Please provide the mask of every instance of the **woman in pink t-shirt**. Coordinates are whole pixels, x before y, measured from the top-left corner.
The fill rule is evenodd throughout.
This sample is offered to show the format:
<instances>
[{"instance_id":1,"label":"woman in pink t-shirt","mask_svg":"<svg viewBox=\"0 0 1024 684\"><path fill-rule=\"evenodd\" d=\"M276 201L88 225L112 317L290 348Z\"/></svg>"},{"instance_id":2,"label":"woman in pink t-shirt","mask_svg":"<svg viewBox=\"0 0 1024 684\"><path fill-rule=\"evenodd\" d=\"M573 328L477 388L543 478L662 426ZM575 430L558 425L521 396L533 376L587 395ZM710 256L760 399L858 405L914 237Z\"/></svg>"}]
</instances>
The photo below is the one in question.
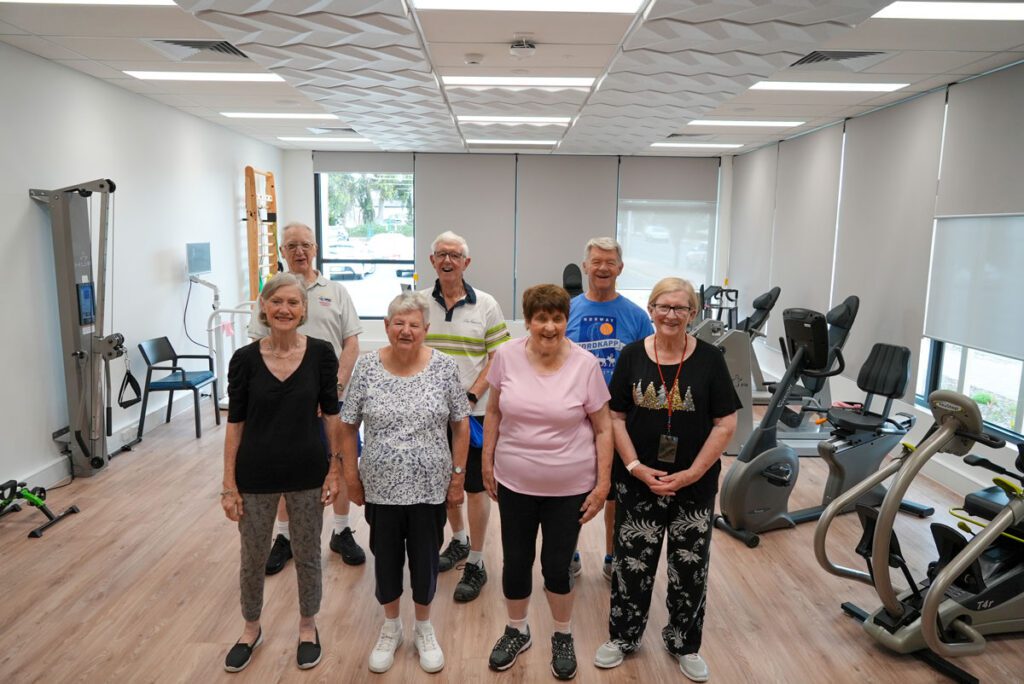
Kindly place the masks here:
<instances>
[{"instance_id":1,"label":"woman in pink t-shirt","mask_svg":"<svg viewBox=\"0 0 1024 684\"><path fill-rule=\"evenodd\" d=\"M527 617L538 529L542 530L541 565L546 593L555 624L552 640L552 672L558 679L571 679L576 673L576 660L570 627L573 599L570 566L581 525L595 516L602 508L610 487L612 437L607 388L596 357L565 338L570 300L568 293L556 285L538 285L525 290L523 309L529 336L502 345L496 352L487 376L491 388L487 408L482 470L485 487L500 507L503 553L503 588L510 620L490 655L489 665L493 670L507 670L532 643Z\"/></svg>"}]
</instances>

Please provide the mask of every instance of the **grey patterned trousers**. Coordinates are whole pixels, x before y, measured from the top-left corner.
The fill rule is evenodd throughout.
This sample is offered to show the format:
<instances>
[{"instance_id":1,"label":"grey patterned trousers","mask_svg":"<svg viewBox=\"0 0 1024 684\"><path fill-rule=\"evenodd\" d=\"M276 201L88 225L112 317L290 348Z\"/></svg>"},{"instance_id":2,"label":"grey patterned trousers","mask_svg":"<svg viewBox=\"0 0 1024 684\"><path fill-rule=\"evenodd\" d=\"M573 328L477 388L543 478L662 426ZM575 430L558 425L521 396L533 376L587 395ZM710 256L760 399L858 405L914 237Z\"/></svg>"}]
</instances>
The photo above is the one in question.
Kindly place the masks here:
<instances>
[{"instance_id":1,"label":"grey patterned trousers","mask_svg":"<svg viewBox=\"0 0 1024 684\"><path fill-rule=\"evenodd\" d=\"M648 618L654 582L663 542L667 538L666 558L668 582L666 597L669 621L661 633L666 646L673 655L696 653L700 650L705 611L706 589L711 540L713 500L693 502L685 499L685 491L674 496L657 496L639 480L630 478L615 485L617 505L616 509L613 572L609 624L610 637L625 652L634 651L641 642Z\"/></svg>"},{"instance_id":2,"label":"grey patterned trousers","mask_svg":"<svg viewBox=\"0 0 1024 684\"><path fill-rule=\"evenodd\" d=\"M258 621L262 610L266 562L271 548L273 529L279 498L284 497L289 518L289 534L296 567L300 616L311 617L319 612L322 593L321 560L321 535L323 516L323 505L321 501L321 488L300 491L268 494L242 493L243 514L238 524L241 540L240 584L242 616L247 621Z\"/></svg>"}]
</instances>

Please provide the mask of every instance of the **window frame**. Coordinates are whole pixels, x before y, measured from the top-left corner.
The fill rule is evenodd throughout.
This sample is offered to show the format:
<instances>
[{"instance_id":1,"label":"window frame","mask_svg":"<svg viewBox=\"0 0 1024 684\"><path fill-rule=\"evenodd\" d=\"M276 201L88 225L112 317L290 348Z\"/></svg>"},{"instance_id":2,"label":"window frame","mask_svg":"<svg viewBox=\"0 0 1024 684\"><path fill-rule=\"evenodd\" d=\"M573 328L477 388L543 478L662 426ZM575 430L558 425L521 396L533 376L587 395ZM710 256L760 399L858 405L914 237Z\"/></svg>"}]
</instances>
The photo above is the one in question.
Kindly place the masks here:
<instances>
[{"instance_id":1,"label":"window frame","mask_svg":"<svg viewBox=\"0 0 1024 684\"><path fill-rule=\"evenodd\" d=\"M412 274L416 273L415 260L415 252L410 260L379 259L346 259L328 258L324 257L323 240L323 220L321 182L321 175L332 173L363 173L367 174L378 173L371 171L358 172L350 171L314 171L313 175L314 193L314 233L318 248L316 262L317 270L328 278L326 266L338 264L369 264L378 265L382 264L409 265ZM413 210L410 214L412 221L414 245L416 232L415 203L415 172L399 172L413 177L410 185L412 192ZM385 315L367 315L359 314L360 320L383 320Z\"/></svg>"},{"instance_id":2,"label":"window frame","mask_svg":"<svg viewBox=\"0 0 1024 684\"><path fill-rule=\"evenodd\" d=\"M925 391L923 395L915 392L915 403L923 408L928 409L928 396L934 391L938 389L941 382L941 372L947 343L941 340L922 336L929 341L928 359L925 365ZM984 425L986 432L1002 438L1012 443L1018 443L1024 439L1024 434L984 419ZM957 380L958 392L963 390L968 356L970 351L985 351L963 345L955 345L960 347L962 351L962 358ZM1019 426L1024 424L1024 374L1023 372L1018 389L1017 410L1014 423Z\"/></svg>"}]
</instances>

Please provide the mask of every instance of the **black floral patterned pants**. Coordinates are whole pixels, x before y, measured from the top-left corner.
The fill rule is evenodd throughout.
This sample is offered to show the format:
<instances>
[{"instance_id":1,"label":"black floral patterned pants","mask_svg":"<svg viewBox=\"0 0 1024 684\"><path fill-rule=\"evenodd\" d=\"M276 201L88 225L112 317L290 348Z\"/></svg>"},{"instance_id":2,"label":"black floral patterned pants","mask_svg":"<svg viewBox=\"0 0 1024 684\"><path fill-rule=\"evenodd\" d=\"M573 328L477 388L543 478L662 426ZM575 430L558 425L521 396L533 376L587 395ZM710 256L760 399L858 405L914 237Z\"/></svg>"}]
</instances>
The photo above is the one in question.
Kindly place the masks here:
<instances>
[{"instance_id":1,"label":"black floral patterned pants","mask_svg":"<svg viewBox=\"0 0 1024 684\"><path fill-rule=\"evenodd\" d=\"M636 650L640 645L647 623L655 578L664 539L668 539L666 556L668 584L665 598L670 620L661 632L666 646L674 656L699 652L705 611L706 589L711 540L713 500L695 502L688 499L684 491L673 496L656 496L640 480L629 478L615 485L617 503L615 524L614 555L609 627L610 637L626 653Z\"/></svg>"}]
</instances>

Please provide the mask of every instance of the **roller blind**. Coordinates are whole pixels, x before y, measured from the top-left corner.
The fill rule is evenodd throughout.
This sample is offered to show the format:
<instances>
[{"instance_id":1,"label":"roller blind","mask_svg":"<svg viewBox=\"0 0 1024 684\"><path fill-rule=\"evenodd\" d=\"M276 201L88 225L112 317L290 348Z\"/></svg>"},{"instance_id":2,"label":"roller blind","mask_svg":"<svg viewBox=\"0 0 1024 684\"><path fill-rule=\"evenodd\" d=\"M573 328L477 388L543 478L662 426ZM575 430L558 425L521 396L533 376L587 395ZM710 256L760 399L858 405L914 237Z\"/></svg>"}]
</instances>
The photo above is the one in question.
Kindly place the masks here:
<instances>
[{"instance_id":1,"label":"roller blind","mask_svg":"<svg viewBox=\"0 0 1024 684\"><path fill-rule=\"evenodd\" d=\"M770 280L770 262L766 255L771 255L772 230L776 189L776 175L779 145L775 144L733 159L733 182L730 248L728 269L725 274L731 287L737 288L740 293L740 315L745 316L751 313L750 304L755 297L765 292L773 286Z\"/></svg>"},{"instance_id":2,"label":"roller blind","mask_svg":"<svg viewBox=\"0 0 1024 684\"><path fill-rule=\"evenodd\" d=\"M639 157L623 157L621 161L619 196L623 199L636 200L717 201L719 158Z\"/></svg>"},{"instance_id":3,"label":"roller blind","mask_svg":"<svg viewBox=\"0 0 1024 684\"><path fill-rule=\"evenodd\" d=\"M1024 213L1024 176L1019 168L1024 157L1024 137L1021 127L1024 116L1024 64L996 73L949 87L947 120L936 214L940 216L956 216L981 214Z\"/></svg>"},{"instance_id":4,"label":"roller blind","mask_svg":"<svg viewBox=\"0 0 1024 684\"><path fill-rule=\"evenodd\" d=\"M326 172L371 173L413 173L413 154L409 153L349 152L333 152L313 151L313 169L315 173Z\"/></svg>"},{"instance_id":5,"label":"roller blind","mask_svg":"<svg viewBox=\"0 0 1024 684\"><path fill-rule=\"evenodd\" d=\"M1021 294L1024 288L1024 216L945 218L936 221L932 254L925 328L925 334L929 337L1018 359L1024 359L1024 339L1019 322Z\"/></svg>"},{"instance_id":6,"label":"roller blind","mask_svg":"<svg viewBox=\"0 0 1024 684\"><path fill-rule=\"evenodd\" d=\"M512 155L417 154L415 161L416 197L416 262L421 287L432 283L436 275L428 259L431 243L440 232L451 230L465 238L470 247L471 263L464 277L470 284L487 292L497 299L505 315L512 316L513 307L515 228L515 189L516 157Z\"/></svg>"},{"instance_id":7,"label":"roller blind","mask_svg":"<svg viewBox=\"0 0 1024 684\"><path fill-rule=\"evenodd\" d=\"M780 143L773 237L771 253L771 283L782 288L777 308L780 312L789 307L809 308L824 313L830 306L830 293L843 133L842 125L835 125L801 137ZM781 316L773 316L768 322L769 340L777 338L782 332ZM836 291L837 303L854 292Z\"/></svg>"},{"instance_id":8,"label":"roller blind","mask_svg":"<svg viewBox=\"0 0 1024 684\"><path fill-rule=\"evenodd\" d=\"M581 263L583 247L591 237L615 236L618 181L618 158L601 156L560 156L521 155L518 161L517 184L516 291L515 318L521 317L521 294L530 285L542 283L561 283L563 268L570 263Z\"/></svg>"},{"instance_id":9,"label":"roller blind","mask_svg":"<svg viewBox=\"0 0 1024 684\"><path fill-rule=\"evenodd\" d=\"M912 101L847 121L847 128L834 287L837 298L856 293L862 300L855 329L864 333L852 335L845 349L851 376L855 375L876 341L902 345L914 350L919 349L928 279L928 264L943 122L944 92L937 92Z\"/></svg>"}]
</instances>

